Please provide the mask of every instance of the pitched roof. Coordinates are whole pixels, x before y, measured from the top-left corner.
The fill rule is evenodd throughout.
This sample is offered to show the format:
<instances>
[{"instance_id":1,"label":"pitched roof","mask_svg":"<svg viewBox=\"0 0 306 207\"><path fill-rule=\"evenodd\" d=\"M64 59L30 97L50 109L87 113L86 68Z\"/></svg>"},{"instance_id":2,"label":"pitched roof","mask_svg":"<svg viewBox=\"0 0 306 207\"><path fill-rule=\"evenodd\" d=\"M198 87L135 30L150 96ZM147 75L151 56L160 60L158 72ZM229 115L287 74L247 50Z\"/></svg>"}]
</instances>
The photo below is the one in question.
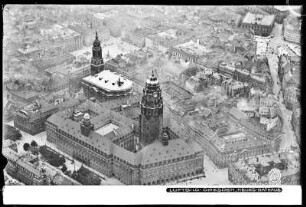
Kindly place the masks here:
<instances>
[{"instance_id":1,"label":"pitched roof","mask_svg":"<svg viewBox=\"0 0 306 207\"><path fill-rule=\"evenodd\" d=\"M174 159L189 155L192 155L203 151L202 149L197 143L193 142L188 143L186 142L182 139L176 139L172 140L169 140L168 145L164 146L162 144L159 140L157 140L153 143L141 149L142 156L141 163L142 165L154 163L171 159Z\"/></svg>"}]
</instances>

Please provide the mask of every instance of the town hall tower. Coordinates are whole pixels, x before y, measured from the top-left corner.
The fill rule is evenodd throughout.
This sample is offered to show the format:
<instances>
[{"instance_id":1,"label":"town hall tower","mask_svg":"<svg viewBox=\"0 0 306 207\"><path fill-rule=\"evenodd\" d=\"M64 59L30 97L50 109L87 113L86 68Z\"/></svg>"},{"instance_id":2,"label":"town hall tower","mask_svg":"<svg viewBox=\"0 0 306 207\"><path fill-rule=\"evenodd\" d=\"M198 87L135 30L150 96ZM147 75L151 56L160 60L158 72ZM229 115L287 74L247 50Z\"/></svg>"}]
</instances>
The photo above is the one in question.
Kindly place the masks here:
<instances>
[{"instance_id":1,"label":"town hall tower","mask_svg":"<svg viewBox=\"0 0 306 207\"><path fill-rule=\"evenodd\" d=\"M145 88L143 90L143 95L140 106L141 104L140 125L140 142L143 146L153 143L157 139L161 139L163 134L162 135L163 119L163 102L159 82L153 73L151 76L146 82Z\"/></svg>"}]
</instances>

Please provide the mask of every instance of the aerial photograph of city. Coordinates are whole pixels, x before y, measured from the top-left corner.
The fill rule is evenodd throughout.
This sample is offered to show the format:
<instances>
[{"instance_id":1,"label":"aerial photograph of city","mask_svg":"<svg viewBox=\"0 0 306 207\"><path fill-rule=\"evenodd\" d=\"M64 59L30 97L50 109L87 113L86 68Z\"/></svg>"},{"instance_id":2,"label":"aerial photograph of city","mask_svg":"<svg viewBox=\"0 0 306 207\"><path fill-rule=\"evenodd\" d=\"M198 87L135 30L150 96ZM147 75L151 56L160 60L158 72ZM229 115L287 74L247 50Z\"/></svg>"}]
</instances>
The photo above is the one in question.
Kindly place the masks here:
<instances>
[{"instance_id":1,"label":"aerial photograph of city","mask_svg":"<svg viewBox=\"0 0 306 207\"><path fill-rule=\"evenodd\" d=\"M215 185L300 185L301 135L300 131L301 97L300 77L301 71L301 6L254 5L228 6L114 5L39 5L4 5L3 10L3 122L2 153L8 162L3 171L5 185L162 185L170 186L183 185L191 186L196 185L208 186Z\"/></svg>"}]
</instances>

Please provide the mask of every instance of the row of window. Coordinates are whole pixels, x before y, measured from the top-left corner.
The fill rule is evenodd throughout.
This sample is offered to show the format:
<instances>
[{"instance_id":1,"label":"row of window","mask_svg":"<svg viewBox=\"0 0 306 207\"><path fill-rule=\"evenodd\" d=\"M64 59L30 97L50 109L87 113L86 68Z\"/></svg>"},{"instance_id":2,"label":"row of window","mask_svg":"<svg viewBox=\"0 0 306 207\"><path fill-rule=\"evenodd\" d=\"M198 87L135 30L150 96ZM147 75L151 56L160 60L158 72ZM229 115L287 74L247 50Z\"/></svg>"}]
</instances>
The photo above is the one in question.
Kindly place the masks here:
<instances>
[{"instance_id":1,"label":"row of window","mask_svg":"<svg viewBox=\"0 0 306 207\"><path fill-rule=\"evenodd\" d=\"M11 166L14 166L12 167L16 168L23 173L24 173L28 176L33 177L37 179L39 176L40 175L37 175L26 169L19 165L15 162L13 161L14 162L9 162Z\"/></svg>"},{"instance_id":2,"label":"row of window","mask_svg":"<svg viewBox=\"0 0 306 207\"><path fill-rule=\"evenodd\" d=\"M85 142L76 138L70 134L67 133L59 129L58 131L60 133L58 134L65 135L63 136L67 137L80 144L83 146L87 147L87 148L96 152L102 155L103 156L107 157L108 155L103 152L100 150Z\"/></svg>"},{"instance_id":3,"label":"row of window","mask_svg":"<svg viewBox=\"0 0 306 207\"><path fill-rule=\"evenodd\" d=\"M176 172L194 171L195 168L202 166L202 163L198 164L200 163L193 162L189 162L189 163L177 165L173 165L170 167L164 166L166 167L158 168L154 169L156 170L145 171L143 175L144 178L147 178L159 176L167 177L167 175L170 175L178 173Z\"/></svg>"},{"instance_id":4,"label":"row of window","mask_svg":"<svg viewBox=\"0 0 306 207\"><path fill-rule=\"evenodd\" d=\"M171 159L158 162L144 165L143 164L142 168L145 169L153 167L160 166L168 164L175 163L186 160L195 158L195 154L191 154L193 155L182 156L184 157L175 158Z\"/></svg>"},{"instance_id":5,"label":"row of window","mask_svg":"<svg viewBox=\"0 0 306 207\"><path fill-rule=\"evenodd\" d=\"M199 169L194 172L185 173L180 175L174 174L176 175L173 175L169 178L160 178L157 180L152 181L143 183L143 185L152 185L161 184L167 182L173 181L184 178L192 176L194 176L203 172L203 170Z\"/></svg>"}]
</instances>

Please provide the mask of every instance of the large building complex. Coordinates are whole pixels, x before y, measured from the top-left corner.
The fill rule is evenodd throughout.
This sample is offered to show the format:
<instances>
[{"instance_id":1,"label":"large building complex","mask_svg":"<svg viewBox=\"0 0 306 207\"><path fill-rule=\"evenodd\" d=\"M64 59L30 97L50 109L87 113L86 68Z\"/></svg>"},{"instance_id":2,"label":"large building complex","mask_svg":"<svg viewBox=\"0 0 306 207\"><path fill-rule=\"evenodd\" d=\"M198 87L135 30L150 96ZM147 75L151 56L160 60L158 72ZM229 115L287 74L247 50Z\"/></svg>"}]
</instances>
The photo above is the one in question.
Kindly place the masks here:
<instances>
[{"instance_id":1,"label":"large building complex","mask_svg":"<svg viewBox=\"0 0 306 207\"><path fill-rule=\"evenodd\" d=\"M139 123L140 129L135 128L137 122L101 106L99 102L95 102L88 101L73 110L67 110L57 113L49 118L47 124L47 140L56 145L59 149L83 162L102 173L110 177L114 176L122 182L126 184L134 184L149 185L160 184L184 178L203 174L203 150L194 141L185 141L177 131L172 127L171 122L163 123L163 103L159 83L156 77L153 75L147 80L140 106L141 112Z\"/></svg>"}]
</instances>

